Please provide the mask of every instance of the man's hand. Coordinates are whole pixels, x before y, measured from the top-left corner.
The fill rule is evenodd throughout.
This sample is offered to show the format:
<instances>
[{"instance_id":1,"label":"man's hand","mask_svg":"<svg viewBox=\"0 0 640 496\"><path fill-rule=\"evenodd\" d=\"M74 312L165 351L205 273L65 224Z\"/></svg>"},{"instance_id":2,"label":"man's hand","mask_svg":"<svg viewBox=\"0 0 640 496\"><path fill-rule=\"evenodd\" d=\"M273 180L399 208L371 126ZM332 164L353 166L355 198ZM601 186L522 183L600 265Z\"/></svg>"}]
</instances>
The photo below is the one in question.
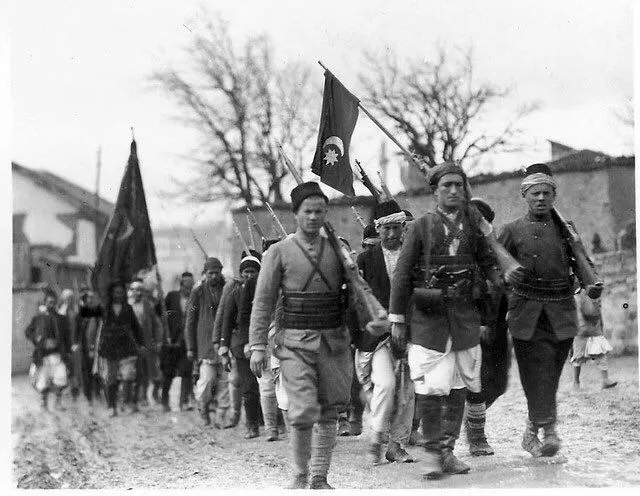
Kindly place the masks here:
<instances>
[{"instance_id":1,"label":"man's hand","mask_svg":"<svg viewBox=\"0 0 640 496\"><path fill-rule=\"evenodd\" d=\"M251 351L249 343L246 343L244 346L243 350L244 356L248 359L250 359L251 355Z\"/></svg>"},{"instance_id":2,"label":"man's hand","mask_svg":"<svg viewBox=\"0 0 640 496\"><path fill-rule=\"evenodd\" d=\"M71 351L74 353L80 349L80 345L78 344L73 344L71 347Z\"/></svg>"},{"instance_id":3,"label":"man's hand","mask_svg":"<svg viewBox=\"0 0 640 496\"><path fill-rule=\"evenodd\" d=\"M188 351L187 352L187 357L189 360L193 360L194 358L194 352L190 350Z\"/></svg>"},{"instance_id":4,"label":"man's hand","mask_svg":"<svg viewBox=\"0 0 640 496\"><path fill-rule=\"evenodd\" d=\"M262 373L266 366L266 356L264 351L260 350L253 350L251 353L250 363L250 367L255 376L259 378L261 377Z\"/></svg>"},{"instance_id":5,"label":"man's hand","mask_svg":"<svg viewBox=\"0 0 640 496\"><path fill-rule=\"evenodd\" d=\"M214 354L219 354L219 350L220 346L219 343L215 343L214 342L213 347Z\"/></svg>"},{"instance_id":6,"label":"man's hand","mask_svg":"<svg viewBox=\"0 0 640 496\"><path fill-rule=\"evenodd\" d=\"M217 352L218 356L222 357L228 354L229 352L229 348L226 346L220 346Z\"/></svg>"},{"instance_id":7,"label":"man's hand","mask_svg":"<svg viewBox=\"0 0 640 496\"><path fill-rule=\"evenodd\" d=\"M404 349L406 346L407 326L406 323L397 323L393 322L391 330L392 342L398 349Z\"/></svg>"}]
</instances>

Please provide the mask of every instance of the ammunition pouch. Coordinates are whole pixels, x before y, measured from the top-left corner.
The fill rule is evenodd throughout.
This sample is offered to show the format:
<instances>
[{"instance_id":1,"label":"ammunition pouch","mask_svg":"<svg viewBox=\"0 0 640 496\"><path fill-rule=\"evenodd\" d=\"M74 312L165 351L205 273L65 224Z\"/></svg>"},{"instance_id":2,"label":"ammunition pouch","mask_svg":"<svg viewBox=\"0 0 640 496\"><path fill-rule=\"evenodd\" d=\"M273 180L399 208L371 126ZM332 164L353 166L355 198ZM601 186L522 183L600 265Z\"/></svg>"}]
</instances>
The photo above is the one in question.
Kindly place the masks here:
<instances>
[{"instance_id":1,"label":"ammunition pouch","mask_svg":"<svg viewBox=\"0 0 640 496\"><path fill-rule=\"evenodd\" d=\"M444 299L442 290L435 288L416 288L414 291L414 302L417 308L418 308L424 312L428 312L441 311L443 308Z\"/></svg>"},{"instance_id":2,"label":"ammunition pouch","mask_svg":"<svg viewBox=\"0 0 640 496\"><path fill-rule=\"evenodd\" d=\"M346 300L346 294L341 290L325 292L297 292L283 291L282 296L282 327L292 329L311 329L316 330L343 327L344 321L344 311Z\"/></svg>"},{"instance_id":3,"label":"ammunition pouch","mask_svg":"<svg viewBox=\"0 0 640 496\"><path fill-rule=\"evenodd\" d=\"M574 280L572 276L568 276L560 279L546 279L538 278L530 273L525 271L512 284L514 293L524 298L541 301L560 301L573 298L574 290Z\"/></svg>"}]
</instances>

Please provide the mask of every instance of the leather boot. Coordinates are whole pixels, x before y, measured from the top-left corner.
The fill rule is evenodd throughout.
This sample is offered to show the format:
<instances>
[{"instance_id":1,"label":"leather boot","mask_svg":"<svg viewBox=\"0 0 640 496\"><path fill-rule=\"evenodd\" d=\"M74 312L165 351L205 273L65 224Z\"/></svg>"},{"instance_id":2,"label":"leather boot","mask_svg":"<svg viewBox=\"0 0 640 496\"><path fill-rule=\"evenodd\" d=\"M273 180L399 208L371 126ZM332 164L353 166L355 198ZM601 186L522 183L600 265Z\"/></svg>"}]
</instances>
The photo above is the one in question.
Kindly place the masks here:
<instances>
[{"instance_id":1,"label":"leather boot","mask_svg":"<svg viewBox=\"0 0 640 496\"><path fill-rule=\"evenodd\" d=\"M320 422L315 425L313 429L311 457L310 461L311 489L332 489L327 482L327 475L330 467L332 454L336 441L337 428L335 420L331 422Z\"/></svg>"},{"instance_id":2,"label":"leather boot","mask_svg":"<svg viewBox=\"0 0 640 496\"><path fill-rule=\"evenodd\" d=\"M385 457L387 461L391 462L406 463L410 463L414 461L413 457L400 445L400 443L394 441L390 441L388 445Z\"/></svg>"},{"instance_id":3,"label":"leather boot","mask_svg":"<svg viewBox=\"0 0 640 496\"><path fill-rule=\"evenodd\" d=\"M107 405L110 410L109 416L113 417L117 416L117 409L118 387L118 383L114 384L107 385L106 391L107 401Z\"/></svg>"},{"instance_id":4,"label":"leather boot","mask_svg":"<svg viewBox=\"0 0 640 496\"><path fill-rule=\"evenodd\" d=\"M541 456L550 457L555 455L559 450L561 446L561 443L556 431L556 422L551 422L542 426L543 434L543 439L541 449L540 447Z\"/></svg>"},{"instance_id":5,"label":"leather boot","mask_svg":"<svg viewBox=\"0 0 640 496\"><path fill-rule=\"evenodd\" d=\"M231 422L233 427L237 426L240 420L243 396L241 386L239 383L239 379L237 376L237 365L229 376L229 389L231 404Z\"/></svg>"},{"instance_id":6,"label":"leather boot","mask_svg":"<svg viewBox=\"0 0 640 496\"><path fill-rule=\"evenodd\" d=\"M534 457L540 457L542 444L538 437L538 426L532 422L533 421L528 420L525 429L521 445L523 449L527 451Z\"/></svg>"},{"instance_id":7,"label":"leather boot","mask_svg":"<svg viewBox=\"0 0 640 496\"><path fill-rule=\"evenodd\" d=\"M275 396L269 396L261 395L260 399L265 425L264 427L267 435L266 440L270 442L278 440L279 435L277 422L278 418L278 411L277 400Z\"/></svg>"},{"instance_id":8,"label":"leather boot","mask_svg":"<svg viewBox=\"0 0 640 496\"><path fill-rule=\"evenodd\" d=\"M425 454L422 466L423 477L429 480L440 479L443 475L441 456L442 449L441 438L442 407L442 397L436 396L416 394L422 416L422 422L423 434L425 441Z\"/></svg>"},{"instance_id":9,"label":"leather boot","mask_svg":"<svg viewBox=\"0 0 640 496\"><path fill-rule=\"evenodd\" d=\"M486 402L480 403L467 403L467 412L465 425L466 435L469 446L469 451L472 456L485 456L494 454L494 450L488 443L485 433L486 411Z\"/></svg>"},{"instance_id":10,"label":"leather boot","mask_svg":"<svg viewBox=\"0 0 640 496\"><path fill-rule=\"evenodd\" d=\"M294 479L288 488L293 489L306 489L308 486L308 467L311 456L312 444L312 428L302 429L291 425L290 434L290 444L291 456L294 473Z\"/></svg>"},{"instance_id":11,"label":"leather boot","mask_svg":"<svg viewBox=\"0 0 640 496\"><path fill-rule=\"evenodd\" d=\"M442 425L442 443L443 447L442 454L442 468L445 473L454 474L462 474L470 472L470 467L456 457L453 453L455 443L459 436L464 415L464 411L466 396L466 388L460 389L452 389L449 394L445 399L445 410Z\"/></svg>"}]
</instances>

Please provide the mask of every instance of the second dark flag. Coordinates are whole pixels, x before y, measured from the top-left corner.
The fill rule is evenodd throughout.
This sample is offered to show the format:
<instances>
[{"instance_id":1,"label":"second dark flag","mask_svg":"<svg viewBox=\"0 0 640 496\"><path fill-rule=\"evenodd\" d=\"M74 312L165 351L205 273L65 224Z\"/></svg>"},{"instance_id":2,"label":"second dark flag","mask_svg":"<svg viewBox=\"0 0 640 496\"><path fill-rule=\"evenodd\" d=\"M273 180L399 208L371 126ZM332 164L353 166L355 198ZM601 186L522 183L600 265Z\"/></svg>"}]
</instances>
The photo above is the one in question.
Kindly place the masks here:
<instances>
[{"instance_id":1,"label":"second dark flag","mask_svg":"<svg viewBox=\"0 0 640 496\"><path fill-rule=\"evenodd\" d=\"M322 182L349 196L354 196L353 181L353 174L349 159L349 149L351 137L357 121L359 100L345 88L337 78L329 71L325 71L325 81L320 125L317 146L311 168L312 172L320 176Z\"/></svg>"}]
</instances>

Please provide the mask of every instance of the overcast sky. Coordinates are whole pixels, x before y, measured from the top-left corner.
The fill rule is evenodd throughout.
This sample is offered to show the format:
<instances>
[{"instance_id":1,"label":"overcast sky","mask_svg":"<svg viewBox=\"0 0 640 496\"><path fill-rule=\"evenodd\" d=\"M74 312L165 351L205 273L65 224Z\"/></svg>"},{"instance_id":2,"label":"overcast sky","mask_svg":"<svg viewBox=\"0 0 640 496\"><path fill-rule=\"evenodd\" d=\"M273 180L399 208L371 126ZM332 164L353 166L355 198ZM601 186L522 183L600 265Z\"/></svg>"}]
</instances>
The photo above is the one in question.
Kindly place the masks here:
<instances>
[{"instance_id":1,"label":"overcast sky","mask_svg":"<svg viewBox=\"0 0 640 496\"><path fill-rule=\"evenodd\" d=\"M517 168L528 161L548 159L547 137L577 148L588 148L616 155L632 153L631 136L620 127L612 112L633 94L631 0L514 2L510 1L365 1L325 0L318 2L206 1L207 8L227 19L236 42L264 31L272 38L278 59L284 62L304 61L314 66L319 58L356 94L363 49L381 51L388 47L410 57L429 58L435 44L473 46L476 65L474 78L516 88L507 106L537 99L543 107L523 122L531 148L521 155L492 157L489 162L499 169ZM191 41L190 23L200 12L200 1L112 1L15 0L11 22L11 94L13 105L13 145L10 158L28 167L49 170L93 190L97 147L102 146L101 194L114 201L129 151L130 126L134 126L153 225L201 222L213 213L196 208L180 208L159 200L157 193L169 181L170 173L179 174L186 166L180 155L188 154L195 142L193 132L172 120L178 110L170 100L147 81L151 71L182 60L181 48ZM352 143L356 158L373 162L383 138L361 113ZM322 70L317 66L318 85L322 83Z\"/></svg>"}]
</instances>

